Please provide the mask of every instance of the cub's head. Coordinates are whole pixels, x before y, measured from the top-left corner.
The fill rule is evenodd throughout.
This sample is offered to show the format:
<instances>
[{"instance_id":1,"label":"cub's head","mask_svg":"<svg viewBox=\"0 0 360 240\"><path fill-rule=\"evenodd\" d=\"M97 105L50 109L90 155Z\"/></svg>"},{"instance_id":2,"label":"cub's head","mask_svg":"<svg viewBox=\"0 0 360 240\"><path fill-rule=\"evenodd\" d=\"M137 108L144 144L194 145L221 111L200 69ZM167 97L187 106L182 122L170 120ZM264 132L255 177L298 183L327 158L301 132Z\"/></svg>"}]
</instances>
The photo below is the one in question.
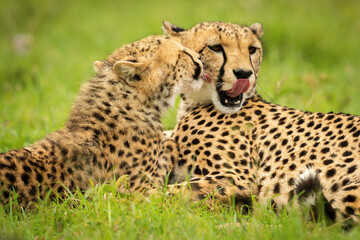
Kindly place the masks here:
<instances>
[{"instance_id":1,"label":"cub's head","mask_svg":"<svg viewBox=\"0 0 360 240\"><path fill-rule=\"evenodd\" d=\"M203 66L200 60L199 54L185 47L178 42L168 37L160 36L151 36L123 47L117 50L105 61L94 61L94 68L99 76L109 73L114 75L116 81L122 83L122 88L130 92L129 94L136 95L136 99L143 103L154 104L160 108L172 106L177 95L184 92L200 89L202 84ZM108 81L115 81L111 79Z\"/></svg>"},{"instance_id":2,"label":"cub's head","mask_svg":"<svg viewBox=\"0 0 360 240\"><path fill-rule=\"evenodd\" d=\"M219 111L229 114L240 110L244 101L256 93L256 81L262 59L263 50L260 39L263 34L262 24L256 23L248 27L230 23L214 22L206 22L198 24L188 30L183 29L164 20L163 27L163 31L170 36L184 45L200 54L202 63L204 64L204 72L209 75L201 90L193 95L189 94L184 97L188 104L194 106L212 102Z\"/></svg>"}]
</instances>

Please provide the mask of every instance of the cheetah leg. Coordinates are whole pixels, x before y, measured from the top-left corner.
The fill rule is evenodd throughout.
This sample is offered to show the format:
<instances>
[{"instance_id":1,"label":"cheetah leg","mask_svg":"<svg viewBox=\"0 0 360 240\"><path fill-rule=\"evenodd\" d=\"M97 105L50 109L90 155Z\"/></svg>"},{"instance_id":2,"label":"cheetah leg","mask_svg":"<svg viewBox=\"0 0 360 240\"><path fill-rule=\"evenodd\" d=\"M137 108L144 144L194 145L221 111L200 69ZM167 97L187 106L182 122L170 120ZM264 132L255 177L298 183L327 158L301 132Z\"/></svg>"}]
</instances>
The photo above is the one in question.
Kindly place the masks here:
<instances>
[{"instance_id":1,"label":"cheetah leg","mask_svg":"<svg viewBox=\"0 0 360 240\"><path fill-rule=\"evenodd\" d=\"M178 158L179 154L178 146L174 140L169 139L165 138L161 144L161 149L159 153L158 159L154 162L154 166L153 170L150 170L150 173L141 173L137 172L129 175L128 180L129 182L125 184L131 193L132 191L143 192L147 196L149 196L158 193L157 188L165 186L166 179L170 174L173 168L175 160ZM123 191L124 187L124 183L119 186L119 190Z\"/></svg>"},{"instance_id":2,"label":"cheetah leg","mask_svg":"<svg viewBox=\"0 0 360 240\"><path fill-rule=\"evenodd\" d=\"M204 201L210 206L213 204L214 200L227 204L234 202L236 206L242 206L245 204L251 207L251 195L256 193L256 189L251 189L251 185L246 186L242 184L236 179L236 175L231 173L218 173L220 174L213 175L209 174L209 175L200 177L196 177L196 176L188 181L176 184L172 184L167 186L167 192L171 194L180 194L190 195L192 201Z\"/></svg>"},{"instance_id":3,"label":"cheetah leg","mask_svg":"<svg viewBox=\"0 0 360 240\"><path fill-rule=\"evenodd\" d=\"M174 169L175 160L179 158L179 153L180 153L178 144L172 139L166 138L164 139L162 143L162 148L159 155L159 164L160 164L165 168L167 173L172 169Z\"/></svg>"}]
</instances>

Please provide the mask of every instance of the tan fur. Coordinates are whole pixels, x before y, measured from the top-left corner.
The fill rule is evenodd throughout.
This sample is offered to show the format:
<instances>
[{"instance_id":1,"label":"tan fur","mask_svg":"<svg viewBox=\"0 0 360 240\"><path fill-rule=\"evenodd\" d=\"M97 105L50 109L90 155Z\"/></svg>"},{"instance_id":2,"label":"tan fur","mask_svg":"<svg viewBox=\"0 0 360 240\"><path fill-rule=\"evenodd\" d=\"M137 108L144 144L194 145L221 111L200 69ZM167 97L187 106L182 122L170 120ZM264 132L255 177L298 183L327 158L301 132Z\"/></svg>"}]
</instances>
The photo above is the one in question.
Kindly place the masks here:
<instances>
[{"instance_id":1,"label":"tan fur","mask_svg":"<svg viewBox=\"0 0 360 240\"><path fill-rule=\"evenodd\" d=\"M93 66L94 70L96 73L100 71L104 66L104 62L100 61L96 60L98 61L94 61Z\"/></svg>"},{"instance_id":2,"label":"tan fur","mask_svg":"<svg viewBox=\"0 0 360 240\"><path fill-rule=\"evenodd\" d=\"M212 105L198 108L183 118L176 127L172 137L178 145L180 151L178 160L174 166L175 178L182 178L182 172L188 172L190 168L195 169L190 183L199 185L198 190L208 192L208 186L222 186L225 193L234 186L240 187L237 191L230 191L229 199L241 193L245 194L251 192L258 196L260 203L272 200L275 207L285 207L296 194L296 184L304 172L310 168L316 171L325 197L333 209L338 210L345 217L349 216L357 223L360 212L360 162L360 117L346 114L330 114L305 112L265 102L258 96L254 96L245 103L241 111L231 115L226 115L219 112ZM221 179L225 178L230 180L227 185L221 184L212 176L216 175Z\"/></svg>"},{"instance_id":3,"label":"tan fur","mask_svg":"<svg viewBox=\"0 0 360 240\"><path fill-rule=\"evenodd\" d=\"M182 95L182 99L178 113L178 120L188 112L198 106L213 103L218 110L227 113L233 113L241 109L243 102L248 98L254 95L256 91L256 80L262 59L262 44L260 40L263 34L262 26L258 22L248 27L230 23L216 22L202 22L187 30L182 29L166 21L162 24L164 32L187 47L199 53L204 64L204 69L205 73L209 74L213 80L211 83L205 83L199 91ZM231 90L237 78L233 72L240 69L246 71L252 71L253 73L249 78L251 84L249 90L243 94L240 103L236 106L225 106L221 103L218 92ZM214 52L210 47L216 45L221 45L224 51ZM253 54L249 53L249 47L254 47L258 50Z\"/></svg>"},{"instance_id":4,"label":"tan fur","mask_svg":"<svg viewBox=\"0 0 360 240\"><path fill-rule=\"evenodd\" d=\"M185 115L178 123L171 138L177 143L180 150L179 157L174 165L172 183L185 181L186 175L190 176L190 187L195 188L198 195L194 198L201 199L210 194L214 193L214 197L224 202L234 200L242 203L251 200L250 193L256 195L260 202L272 201L274 207L283 207L290 202L297 193L296 184L304 180L300 176L310 168L315 171L320 182L322 192L332 208L339 212L327 212L333 220L340 215L351 218L356 222L360 213L360 127L360 117L346 114L329 114L305 112L265 102L255 92L255 83L248 98L241 110L235 113L226 115L227 111L217 108L217 104L199 107ZM204 42L219 38L219 27L224 31L234 33L233 29L248 29L224 23L201 23L189 31L184 30L171 35L198 52ZM227 54L238 53L229 62L230 66L246 65L246 61L241 60L239 56L246 37L239 39L239 51L234 42L222 42L225 50L230 46L234 47ZM220 61L208 52L209 56L202 57L206 72L216 76L218 72ZM211 98L213 90L205 85L201 90L203 98ZM189 106L194 106L202 104L196 99L187 97L184 102ZM170 186L170 191L187 188L186 183ZM262 29L257 23L250 27L259 32L258 37L262 35ZM255 65L257 73L261 63L261 56L259 56ZM165 22L164 28L168 30L172 26ZM310 194L314 189L307 189ZM218 83L216 78L213 84ZM211 71L216 71L214 75Z\"/></svg>"},{"instance_id":5,"label":"tan fur","mask_svg":"<svg viewBox=\"0 0 360 240\"><path fill-rule=\"evenodd\" d=\"M0 184L2 188L0 199L2 203L7 203L13 189L19 194L19 200L23 206L32 201L36 201L38 197L43 198L49 189L61 196L65 196L66 188L71 191L78 189L85 191L89 186L90 179L95 183L107 181L128 174L129 187L120 186L119 191L143 191L157 185L161 186L164 182L166 174L171 167L171 155L171 151L162 151L163 136L160 118L162 112L173 104L176 95L185 90L194 90L201 86L202 80L198 80L202 71L202 66L197 53L166 37L152 36L118 49L103 62L95 62L96 76L83 85L70 113L68 120L64 128L51 134L44 139L25 148L0 154Z\"/></svg>"}]
</instances>

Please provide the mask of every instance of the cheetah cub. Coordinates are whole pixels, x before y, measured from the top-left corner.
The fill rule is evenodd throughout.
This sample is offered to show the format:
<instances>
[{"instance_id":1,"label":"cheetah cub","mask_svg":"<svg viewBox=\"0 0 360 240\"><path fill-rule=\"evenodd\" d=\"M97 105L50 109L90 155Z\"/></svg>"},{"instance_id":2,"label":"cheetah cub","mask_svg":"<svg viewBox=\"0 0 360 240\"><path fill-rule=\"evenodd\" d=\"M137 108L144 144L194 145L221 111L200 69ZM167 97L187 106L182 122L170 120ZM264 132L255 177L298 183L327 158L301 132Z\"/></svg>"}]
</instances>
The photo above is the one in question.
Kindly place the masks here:
<instances>
[{"instance_id":1,"label":"cheetah cub","mask_svg":"<svg viewBox=\"0 0 360 240\"><path fill-rule=\"evenodd\" d=\"M163 140L163 134L160 118L163 111L173 105L177 95L185 91L197 90L202 86L203 67L198 54L167 37L159 36L152 36L118 49L103 62L95 61L96 76L83 85L70 113L68 120L64 128L51 134L44 139L30 146L0 154L0 184L1 188L0 201L4 204L8 203L13 191L17 191L19 203L23 206L45 196L50 189L53 197L57 194L63 197L66 189L73 191L77 189L84 191L88 188L90 179L95 183L107 181L128 174L128 184L127 188L130 192L137 191L144 191L154 186L163 184L168 170L172 168L171 163L165 161L167 152L161 151ZM118 191L125 191L124 187L120 186Z\"/></svg>"}]
</instances>

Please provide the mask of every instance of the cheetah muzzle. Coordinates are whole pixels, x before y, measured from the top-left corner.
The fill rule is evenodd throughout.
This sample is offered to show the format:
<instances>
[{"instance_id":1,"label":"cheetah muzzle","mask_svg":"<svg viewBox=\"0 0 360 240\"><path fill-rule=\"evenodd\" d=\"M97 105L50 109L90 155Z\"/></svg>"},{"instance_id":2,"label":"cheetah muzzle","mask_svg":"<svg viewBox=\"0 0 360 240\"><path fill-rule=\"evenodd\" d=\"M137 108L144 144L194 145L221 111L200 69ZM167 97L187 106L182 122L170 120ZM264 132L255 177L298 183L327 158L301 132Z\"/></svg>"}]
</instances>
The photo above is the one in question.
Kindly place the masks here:
<instances>
[{"instance_id":1,"label":"cheetah muzzle","mask_svg":"<svg viewBox=\"0 0 360 240\"><path fill-rule=\"evenodd\" d=\"M183 94L177 117L178 121L187 112L199 106L213 103L218 111L228 114L232 114L240 110L245 101L256 93L256 86L257 76L262 60L262 46L261 39L263 32L261 24L256 23L248 27L230 23L216 22L206 22L200 23L187 30L183 29L166 21L163 24L163 30L167 35L200 54L204 67L204 71L211 79L211 81L205 81L202 88L197 92Z\"/></svg>"}]
</instances>

